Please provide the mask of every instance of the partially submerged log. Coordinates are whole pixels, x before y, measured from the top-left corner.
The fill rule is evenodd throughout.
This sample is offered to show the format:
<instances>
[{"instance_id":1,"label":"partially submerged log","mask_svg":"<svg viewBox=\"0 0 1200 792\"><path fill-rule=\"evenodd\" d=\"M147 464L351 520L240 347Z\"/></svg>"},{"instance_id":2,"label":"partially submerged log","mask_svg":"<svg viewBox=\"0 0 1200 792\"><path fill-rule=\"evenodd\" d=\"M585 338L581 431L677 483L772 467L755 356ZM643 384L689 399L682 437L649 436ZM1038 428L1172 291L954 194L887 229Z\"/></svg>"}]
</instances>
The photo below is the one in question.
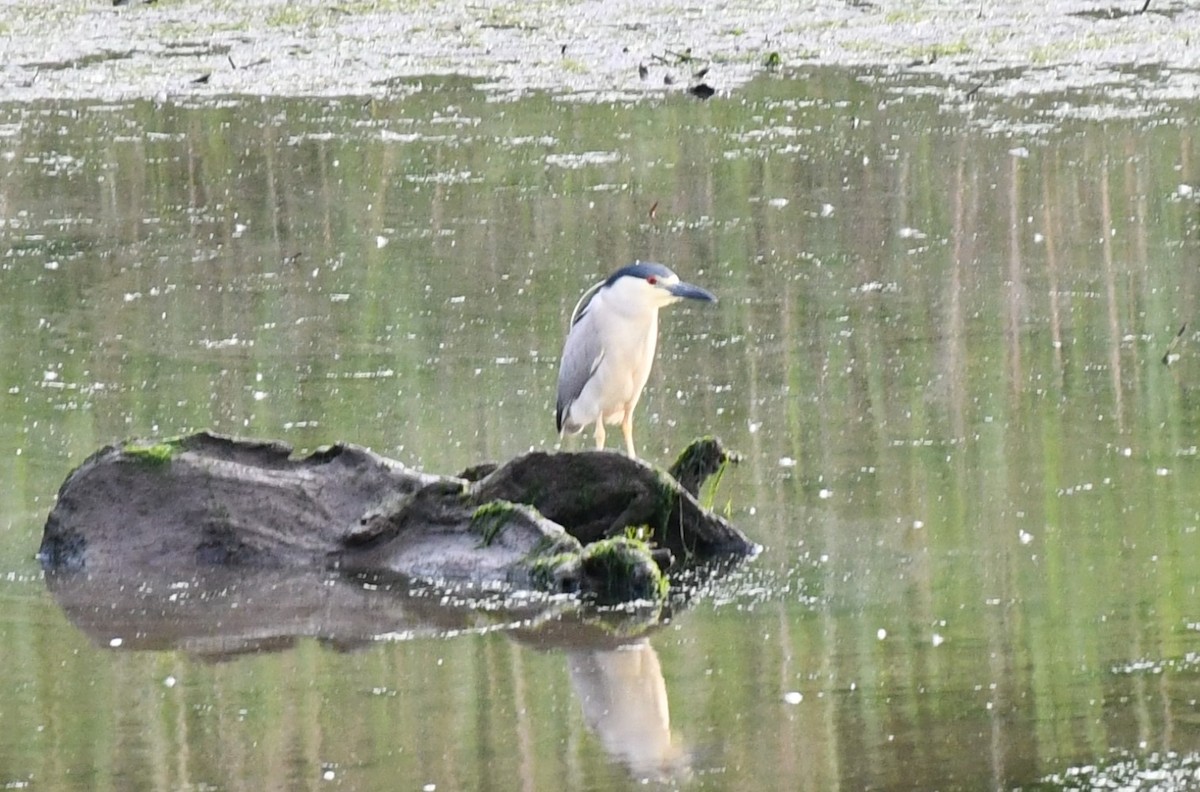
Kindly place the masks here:
<instances>
[{"instance_id":1,"label":"partially submerged log","mask_svg":"<svg viewBox=\"0 0 1200 792\"><path fill-rule=\"evenodd\" d=\"M488 472L478 480L420 473L359 446L342 443L297 460L283 443L240 440L201 432L162 444L129 443L100 450L69 475L47 522L39 555L46 569L86 569L94 573L222 567L335 569L358 574L401 577L448 584L594 594L605 600L655 599L666 591L662 570L674 559L687 563L752 554L757 547L725 520L700 506L695 496L702 481L733 459L714 439L696 442L675 470L687 486L668 473L614 452L528 453Z\"/></svg>"},{"instance_id":2,"label":"partially submerged log","mask_svg":"<svg viewBox=\"0 0 1200 792\"><path fill-rule=\"evenodd\" d=\"M532 505L541 515L563 526L570 534L584 544L622 535L629 528L648 528L648 540L670 551L676 558L706 560L726 555L742 555L753 547L742 533L698 503L696 496L704 480L723 471L725 465L737 460L712 437L695 441L668 472L616 452L552 453L532 452L502 466L471 487L472 497L476 502L503 501ZM688 487L676 474L683 475Z\"/></svg>"}]
</instances>

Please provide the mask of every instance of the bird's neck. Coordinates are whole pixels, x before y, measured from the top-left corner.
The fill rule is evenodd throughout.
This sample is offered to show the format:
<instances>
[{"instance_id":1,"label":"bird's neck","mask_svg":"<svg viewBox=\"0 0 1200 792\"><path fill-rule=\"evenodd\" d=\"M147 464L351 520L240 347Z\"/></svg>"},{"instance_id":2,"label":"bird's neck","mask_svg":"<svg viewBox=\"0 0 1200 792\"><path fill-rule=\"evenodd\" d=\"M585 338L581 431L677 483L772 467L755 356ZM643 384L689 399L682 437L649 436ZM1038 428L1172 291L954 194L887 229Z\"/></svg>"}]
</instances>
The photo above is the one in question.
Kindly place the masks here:
<instances>
[{"instance_id":1,"label":"bird's neck","mask_svg":"<svg viewBox=\"0 0 1200 792\"><path fill-rule=\"evenodd\" d=\"M597 295L598 298L603 297L604 307L605 312L620 315L624 320L653 328L657 328L658 314L658 309L646 310L645 306L629 300L623 299L611 294Z\"/></svg>"},{"instance_id":2,"label":"bird's neck","mask_svg":"<svg viewBox=\"0 0 1200 792\"><path fill-rule=\"evenodd\" d=\"M603 323L607 330L604 336L622 347L633 345L639 348L649 343L652 349L656 339L658 326L658 309L646 311L644 307L618 298L614 295L600 294L594 299L603 299L603 303L596 315L604 317Z\"/></svg>"}]
</instances>

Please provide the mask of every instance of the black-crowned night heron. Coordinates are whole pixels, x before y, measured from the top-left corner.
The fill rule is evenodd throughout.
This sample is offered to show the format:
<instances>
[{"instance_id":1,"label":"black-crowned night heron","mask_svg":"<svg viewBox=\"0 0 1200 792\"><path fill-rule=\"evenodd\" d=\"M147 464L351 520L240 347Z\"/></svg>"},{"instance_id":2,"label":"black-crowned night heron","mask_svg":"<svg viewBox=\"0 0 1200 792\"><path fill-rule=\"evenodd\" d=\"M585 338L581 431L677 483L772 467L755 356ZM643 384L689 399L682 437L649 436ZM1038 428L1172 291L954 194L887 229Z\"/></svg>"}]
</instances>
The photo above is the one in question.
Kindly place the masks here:
<instances>
[{"instance_id":1,"label":"black-crowned night heron","mask_svg":"<svg viewBox=\"0 0 1200 792\"><path fill-rule=\"evenodd\" d=\"M659 309L684 299L715 302L717 297L700 287L683 282L667 267L657 263L637 262L617 271L585 292L574 309L562 356L558 384L556 417L559 434L576 433L594 423L596 448L603 448L606 436L604 425L620 423L628 455L636 458L631 417L650 373L656 347Z\"/></svg>"}]
</instances>

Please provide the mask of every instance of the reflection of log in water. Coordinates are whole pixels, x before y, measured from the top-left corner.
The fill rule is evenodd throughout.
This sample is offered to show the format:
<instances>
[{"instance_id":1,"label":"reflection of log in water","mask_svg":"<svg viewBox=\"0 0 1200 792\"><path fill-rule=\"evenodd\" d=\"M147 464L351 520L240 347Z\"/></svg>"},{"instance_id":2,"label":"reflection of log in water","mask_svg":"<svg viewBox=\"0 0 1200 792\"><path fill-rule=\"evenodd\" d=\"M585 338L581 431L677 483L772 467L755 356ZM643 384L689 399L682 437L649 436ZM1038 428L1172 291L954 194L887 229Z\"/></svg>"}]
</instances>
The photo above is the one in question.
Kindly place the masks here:
<instances>
[{"instance_id":1,"label":"reflection of log in water","mask_svg":"<svg viewBox=\"0 0 1200 792\"><path fill-rule=\"evenodd\" d=\"M648 641L643 639L614 649L572 650L566 653L572 686L581 704L587 726L596 734L608 755L622 764L637 778L646 778L652 781L668 781L685 774L688 768L687 753L671 731L668 699L665 682L657 654Z\"/></svg>"},{"instance_id":2,"label":"reflection of log in water","mask_svg":"<svg viewBox=\"0 0 1200 792\"><path fill-rule=\"evenodd\" d=\"M449 605L423 588L367 586L329 572L290 569L256 570L213 568L191 576L144 570L134 580L125 576L48 571L45 584L71 623L97 645L136 651L183 651L200 660L219 661L249 653L281 651L308 637L347 650L370 644L377 636L395 634L414 636L442 634L476 625L476 618L469 607ZM507 618L540 618L538 609L491 613L500 624ZM545 617L554 613L544 602Z\"/></svg>"},{"instance_id":3,"label":"reflection of log in water","mask_svg":"<svg viewBox=\"0 0 1200 792\"><path fill-rule=\"evenodd\" d=\"M510 629L516 640L545 649L612 648L615 634L637 635L657 627L660 611L605 612L605 622L580 602L561 598L518 598L451 596L443 589L398 580L368 584L335 573L312 570L209 569L189 576L148 571L134 578L53 570L46 574L46 586L71 623L98 646L138 651L183 651L198 659L218 661L249 653L285 650L307 637L347 651L372 644L381 637L398 636L409 638Z\"/></svg>"},{"instance_id":4,"label":"reflection of log in water","mask_svg":"<svg viewBox=\"0 0 1200 792\"><path fill-rule=\"evenodd\" d=\"M662 615L658 609L597 613L575 601L555 599L508 601L493 600L481 611L479 598L448 600L441 591L419 586L370 586L339 576L315 571L215 569L191 578L159 573L142 576L135 586L121 576L49 572L46 585L70 621L97 646L123 651L182 651L202 661L223 662L246 654L288 651L306 637L340 651L354 651L391 636L405 640L504 629L518 646L562 652L587 725L609 757L639 779L670 780L688 771L688 756L671 731L665 682L656 652L645 638L616 638L655 630Z\"/></svg>"}]
</instances>

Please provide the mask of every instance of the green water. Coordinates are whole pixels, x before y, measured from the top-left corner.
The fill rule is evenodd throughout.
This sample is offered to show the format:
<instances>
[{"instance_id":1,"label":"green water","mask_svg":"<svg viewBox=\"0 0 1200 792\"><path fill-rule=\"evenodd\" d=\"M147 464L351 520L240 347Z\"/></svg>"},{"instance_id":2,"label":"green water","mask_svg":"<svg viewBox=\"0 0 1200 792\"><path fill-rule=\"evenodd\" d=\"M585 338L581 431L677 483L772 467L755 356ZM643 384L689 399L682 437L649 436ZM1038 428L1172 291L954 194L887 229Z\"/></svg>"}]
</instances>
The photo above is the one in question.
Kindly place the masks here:
<instances>
[{"instance_id":1,"label":"green water","mask_svg":"<svg viewBox=\"0 0 1200 792\"><path fill-rule=\"evenodd\" d=\"M706 103L678 96L631 106L490 98L467 83L429 82L390 101L237 99L215 104L24 105L0 107L0 667L0 785L39 789L608 789L672 783L687 789L998 789L1051 787L1072 768L1113 764L1129 772L1182 772L1200 762L1200 397L1200 341L1188 324L1169 367L1160 360L1200 297L1200 158L1194 104L1106 121L1071 120L1084 95L1032 105L967 102L917 78L816 71L762 82ZM42 525L64 476L97 447L132 436L168 436L203 428L285 440L303 451L343 438L439 474L554 444L553 387L565 321L582 290L633 258L658 259L720 296L719 304L665 310L656 365L637 417L639 451L666 464L690 437L714 432L746 458L724 478L714 504L766 550L752 563L674 610L671 621L622 651L539 639L469 615L466 629L393 631L385 641L342 641L318 613L289 614L255 644L184 634L164 643L144 628L173 612L130 610L122 590L62 609L34 560Z\"/></svg>"}]
</instances>

